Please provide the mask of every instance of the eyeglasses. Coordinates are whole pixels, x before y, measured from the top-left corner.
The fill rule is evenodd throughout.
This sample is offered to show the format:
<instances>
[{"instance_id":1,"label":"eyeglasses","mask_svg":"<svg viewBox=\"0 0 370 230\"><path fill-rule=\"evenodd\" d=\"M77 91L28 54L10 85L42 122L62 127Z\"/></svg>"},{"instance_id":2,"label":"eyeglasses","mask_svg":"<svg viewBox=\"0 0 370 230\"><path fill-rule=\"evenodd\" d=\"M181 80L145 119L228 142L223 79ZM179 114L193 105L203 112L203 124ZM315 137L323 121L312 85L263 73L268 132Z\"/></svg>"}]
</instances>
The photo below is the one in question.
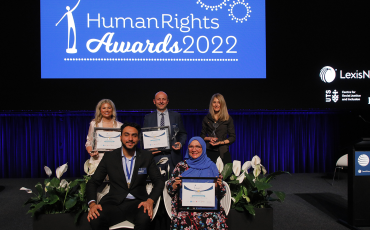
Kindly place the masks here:
<instances>
[{"instance_id":1,"label":"eyeglasses","mask_svg":"<svg viewBox=\"0 0 370 230\"><path fill-rule=\"evenodd\" d=\"M189 150L190 149L196 148L194 149L199 150L203 148L200 146L188 146Z\"/></svg>"}]
</instances>

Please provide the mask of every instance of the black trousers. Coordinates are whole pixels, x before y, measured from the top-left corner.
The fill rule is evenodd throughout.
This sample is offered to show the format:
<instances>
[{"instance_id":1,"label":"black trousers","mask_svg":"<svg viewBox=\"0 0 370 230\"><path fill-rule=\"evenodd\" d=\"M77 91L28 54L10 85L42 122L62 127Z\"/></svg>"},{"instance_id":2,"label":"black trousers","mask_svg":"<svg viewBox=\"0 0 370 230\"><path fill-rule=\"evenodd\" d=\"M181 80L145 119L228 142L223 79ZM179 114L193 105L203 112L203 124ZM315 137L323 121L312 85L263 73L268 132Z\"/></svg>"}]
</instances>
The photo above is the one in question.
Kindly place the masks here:
<instances>
[{"instance_id":1,"label":"black trousers","mask_svg":"<svg viewBox=\"0 0 370 230\"><path fill-rule=\"evenodd\" d=\"M216 151L207 149L206 152L207 150L207 156L215 163L216 163L217 159L220 155L219 151ZM223 156L222 160L224 164L231 163L232 163L232 160L231 155L229 151L228 150L225 154L224 152L224 158Z\"/></svg>"},{"instance_id":2,"label":"black trousers","mask_svg":"<svg viewBox=\"0 0 370 230\"><path fill-rule=\"evenodd\" d=\"M109 204L101 204L103 211L98 210L100 216L96 219L90 221L90 224L93 230L108 230L110 226L112 226L126 220L129 221L135 225L135 229L139 230L144 230L149 228L150 222L150 218L146 212L145 214L142 206L138 210L138 205L143 201L135 199L133 200L125 199L123 203L119 205Z\"/></svg>"}]
</instances>

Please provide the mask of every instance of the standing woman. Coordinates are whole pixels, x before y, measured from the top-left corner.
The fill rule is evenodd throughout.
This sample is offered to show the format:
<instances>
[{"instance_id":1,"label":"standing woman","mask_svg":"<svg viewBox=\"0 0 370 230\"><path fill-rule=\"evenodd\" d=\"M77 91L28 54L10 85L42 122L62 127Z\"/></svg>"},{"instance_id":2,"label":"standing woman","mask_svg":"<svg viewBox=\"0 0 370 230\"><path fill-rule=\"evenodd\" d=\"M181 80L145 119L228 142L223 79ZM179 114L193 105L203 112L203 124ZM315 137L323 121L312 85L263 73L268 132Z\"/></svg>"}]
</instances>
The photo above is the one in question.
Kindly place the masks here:
<instances>
[{"instance_id":1,"label":"standing woman","mask_svg":"<svg viewBox=\"0 0 370 230\"><path fill-rule=\"evenodd\" d=\"M206 141L207 145L207 156L215 163L219 155L225 164L232 163L231 155L229 151L229 145L233 143L236 139L234 125L233 120L229 114L227 109L226 102L224 98L221 94L217 93L212 96L210 101L209 108L209 112L203 120L202 125L202 130L200 136Z\"/></svg>"},{"instance_id":2,"label":"standing woman","mask_svg":"<svg viewBox=\"0 0 370 230\"><path fill-rule=\"evenodd\" d=\"M104 153L99 153L98 151L92 152L93 148L92 149L94 127L116 128L120 128L122 125L122 123L116 120L117 117L115 105L114 104L111 100L107 99L103 99L97 104L95 112L95 117L90 123L87 139L85 146L87 151L91 157L90 159L90 163L93 164L98 165L104 155Z\"/></svg>"}]
</instances>

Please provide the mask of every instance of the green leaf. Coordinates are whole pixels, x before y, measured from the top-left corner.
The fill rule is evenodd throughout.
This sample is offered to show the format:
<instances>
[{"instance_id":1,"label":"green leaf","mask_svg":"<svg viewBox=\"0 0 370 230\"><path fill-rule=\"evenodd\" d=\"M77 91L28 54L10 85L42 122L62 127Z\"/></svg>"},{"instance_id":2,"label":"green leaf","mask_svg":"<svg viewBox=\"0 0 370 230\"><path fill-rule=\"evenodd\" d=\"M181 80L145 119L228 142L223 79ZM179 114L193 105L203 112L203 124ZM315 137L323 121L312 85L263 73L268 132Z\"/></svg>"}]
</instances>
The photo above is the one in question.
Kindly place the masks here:
<instances>
[{"instance_id":1,"label":"green leaf","mask_svg":"<svg viewBox=\"0 0 370 230\"><path fill-rule=\"evenodd\" d=\"M243 194L243 190L241 189L240 189L236 197L235 198L235 203L238 203L240 199L241 199Z\"/></svg>"},{"instance_id":2,"label":"green leaf","mask_svg":"<svg viewBox=\"0 0 370 230\"><path fill-rule=\"evenodd\" d=\"M232 171L232 163L227 163L224 167L224 168L221 174L222 175L224 180L225 180L231 175Z\"/></svg>"},{"instance_id":3,"label":"green leaf","mask_svg":"<svg viewBox=\"0 0 370 230\"><path fill-rule=\"evenodd\" d=\"M71 198L70 198L66 201L65 205L66 209L69 209L73 207L77 202L77 198L73 197Z\"/></svg>"},{"instance_id":4,"label":"green leaf","mask_svg":"<svg viewBox=\"0 0 370 230\"><path fill-rule=\"evenodd\" d=\"M58 196L54 194L55 195L51 195L50 197L49 204L53 204L57 202L59 199L59 197Z\"/></svg>"},{"instance_id":5,"label":"green leaf","mask_svg":"<svg viewBox=\"0 0 370 230\"><path fill-rule=\"evenodd\" d=\"M271 184L258 181L256 181L255 184L258 190L258 191L262 191L267 189L271 187L272 187Z\"/></svg>"},{"instance_id":6,"label":"green leaf","mask_svg":"<svg viewBox=\"0 0 370 230\"><path fill-rule=\"evenodd\" d=\"M44 206L46 204L43 202L38 203L35 207L35 208L29 210L27 213L31 213L32 215L33 216L37 210L38 210Z\"/></svg>"},{"instance_id":7,"label":"green leaf","mask_svg":"<svg viewBox=\"0 0 370 230\"><path fill-rule=\"evenodd\" d=\"M35 186L36 189L38 193L38 194L40 198L43 194L43 185L42 187L41 183L37 183Z\"/></svg>"},{"instance_id":8,"label":"green leaf","mask_svg":"<svg viewBox=\"0 0 370 230\"><path fill-rule=\"evenodd\" d=\"M243 208L239 206L235 206L235 210L242 212L245 210Z\"/></svg>"},{"instance_id":9,"label":"green leaf","mask_svg":"<svg viewBox=\"0 0 370 230\"><path fill-rule=\"evenodd\" d=\"M274 194L278 197L281 202L283 202L285 199L285 193L283 192L277 191L273 191Z\"/></svg>"},{"instance_id":10,"label":"green leaf","mask_svg":"<svg viewBox=\"0 0 370 230\"><path fill-rule=\"evenodd\" d=\"M55 177L51 180L49 188L50 187L59 187L60 181L58 178Z\"/></svg>"},{"instance_id":11,"label":"green leaf","mask_svg":"<svg viewBox=\"0 0 370 230\"><path fill-rule=\"evenodd\" d=\"M266 178L266 182L268 182L275 177L282 174L289 174L290 176L290 173L286 171L276 171L276 172L269 174Z\"/></svg>"},{"instance_id":12,"label":"green leaf","mask_svg":"<svg viewBox=\"0 0 370 230\"><path fill-rule=\"evenodd\" d=\"M244 207L251 215L255 216L255 211L253 205L247 204L249 205L244 205Z\"/></svg>"}]
</instances>

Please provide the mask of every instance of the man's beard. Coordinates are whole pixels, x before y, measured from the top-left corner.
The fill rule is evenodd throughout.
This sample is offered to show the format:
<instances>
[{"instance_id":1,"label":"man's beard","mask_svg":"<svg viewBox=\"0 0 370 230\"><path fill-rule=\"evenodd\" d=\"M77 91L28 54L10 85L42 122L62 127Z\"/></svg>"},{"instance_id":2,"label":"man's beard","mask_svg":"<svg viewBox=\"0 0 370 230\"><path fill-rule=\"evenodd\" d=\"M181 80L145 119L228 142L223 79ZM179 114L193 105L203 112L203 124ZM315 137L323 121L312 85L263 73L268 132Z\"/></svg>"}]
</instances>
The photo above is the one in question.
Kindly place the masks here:
<instances>
[{"instance_id":1,"label":"man's beard","mask_svg":"<svg viewBox=\"0 0 370 230\"><path fill-rule=\"evenodd\" d=\"M130 150L135 149L137 144L136 144L131 148L129 148L125 145L126 144L121 141L122 145L122 147L126 149L126 150Z\"/></svg>"}]
</instances>

